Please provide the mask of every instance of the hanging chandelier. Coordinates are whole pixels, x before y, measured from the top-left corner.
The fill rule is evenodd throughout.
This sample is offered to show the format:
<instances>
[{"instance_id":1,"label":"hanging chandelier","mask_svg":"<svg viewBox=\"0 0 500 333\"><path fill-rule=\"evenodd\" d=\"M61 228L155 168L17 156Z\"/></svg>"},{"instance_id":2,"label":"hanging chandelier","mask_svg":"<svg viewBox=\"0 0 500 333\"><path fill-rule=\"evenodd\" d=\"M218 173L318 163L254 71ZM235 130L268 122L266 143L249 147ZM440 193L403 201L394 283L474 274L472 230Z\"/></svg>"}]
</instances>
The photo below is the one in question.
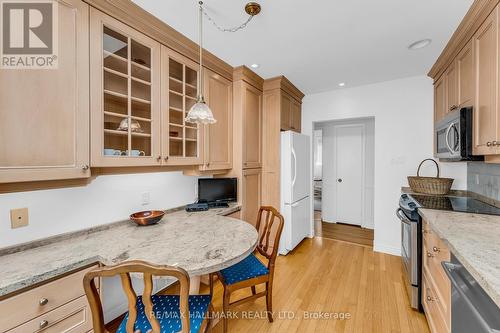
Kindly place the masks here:
<instances>
[{"instance_id":1,"label":"hanging chandelier","mask_svg":"<svg viewBox=\"0 0 500 333\"><path fill-rule=\"evenodd\" d=\"M224 28L218 25L203 9L203 1L198 1L199 9L199 77L197 87L198 91L197 102L191 107L184 121L191 123L206 124L214 124L217 120L215 119L211 110L205 101L203 93L203 60L203 16L204 14L211 23L219 30L223 32L235 32L245 28L255 15L260 14L261 8L259 4L255 2L250 2L246 4L245 11L249 16L247 20L242 24L236 27L230 28Z\"/></svg>"}]
</instances>

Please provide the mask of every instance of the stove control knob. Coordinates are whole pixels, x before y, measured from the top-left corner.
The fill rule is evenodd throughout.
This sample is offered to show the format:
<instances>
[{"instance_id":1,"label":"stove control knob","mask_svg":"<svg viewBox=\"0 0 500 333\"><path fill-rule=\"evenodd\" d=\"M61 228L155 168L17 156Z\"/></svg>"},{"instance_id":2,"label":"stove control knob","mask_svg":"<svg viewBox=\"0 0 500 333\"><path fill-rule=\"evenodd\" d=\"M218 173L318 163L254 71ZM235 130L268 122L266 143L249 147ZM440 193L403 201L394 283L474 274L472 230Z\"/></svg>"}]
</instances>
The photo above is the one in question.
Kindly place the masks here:
<instances>
[{"instance_id":1,"label":"stove control knob","mask_svg":"<svg viewBox=\"0 0 500 333\"><path fill-rule=\"evenodd\" d=\"M411 208L417 207L415 206L417 205L413 202L411 202L407 205Z\"/></svg>"},{"instance_id":2,"label":"stove control knob","mask_svg":"<svg viewBox=\"0 0 500 333\"><path fill-rule=\"evenodd\" d=\"M408 195L407 194L403 194L402 197L403 199L407 199L408 197Z\"/></svg>"}]
</instances>

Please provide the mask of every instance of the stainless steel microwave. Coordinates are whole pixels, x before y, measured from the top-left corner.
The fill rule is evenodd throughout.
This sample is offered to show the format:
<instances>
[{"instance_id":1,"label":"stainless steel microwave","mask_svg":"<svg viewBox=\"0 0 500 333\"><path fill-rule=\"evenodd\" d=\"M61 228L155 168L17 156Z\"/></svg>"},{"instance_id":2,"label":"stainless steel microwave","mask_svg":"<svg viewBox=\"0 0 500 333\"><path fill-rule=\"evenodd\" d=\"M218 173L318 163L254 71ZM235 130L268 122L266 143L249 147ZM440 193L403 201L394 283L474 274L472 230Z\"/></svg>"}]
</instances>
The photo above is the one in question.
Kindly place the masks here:
<instances>
[{"instance_id":1,"label":"stainless steel microwave","mask_svg":"<svg viewBox=\"0 0 500 333\"><path fill-rule=\"evenodd\" d=\"M467 107L453 111L447 115L435 125L435 147L436 157L444 161L455 161L478 160L483 160L485 157L473 155L473 107Z\"/></svg>"}]
</instances>

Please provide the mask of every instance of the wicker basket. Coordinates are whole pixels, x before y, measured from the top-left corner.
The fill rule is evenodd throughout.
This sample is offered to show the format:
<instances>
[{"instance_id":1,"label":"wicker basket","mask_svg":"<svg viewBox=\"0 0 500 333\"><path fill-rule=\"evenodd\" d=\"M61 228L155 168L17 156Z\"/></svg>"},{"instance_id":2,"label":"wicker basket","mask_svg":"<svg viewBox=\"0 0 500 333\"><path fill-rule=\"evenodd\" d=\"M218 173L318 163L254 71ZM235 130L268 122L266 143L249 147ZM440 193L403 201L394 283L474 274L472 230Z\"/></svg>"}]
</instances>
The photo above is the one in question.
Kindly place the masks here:
<instances>
[{"instance_id":1,"label":"wicker basket","mask_svg":"<svg viewBox=\"0 0 500 333\"><path fill-rule=\"evenodd\" d=\"M427 194L443 195L448 194L451 188L454 179L448 178L440 178L440 172L438 163L432 159L424 159L419 165L417 171L417 176L408 176L408 182L411 189L415 192ZM431 161L435 163L437 170L437 177L419 177L420 169L422 164L427 161Z\"/></svg>"}]
</instances>

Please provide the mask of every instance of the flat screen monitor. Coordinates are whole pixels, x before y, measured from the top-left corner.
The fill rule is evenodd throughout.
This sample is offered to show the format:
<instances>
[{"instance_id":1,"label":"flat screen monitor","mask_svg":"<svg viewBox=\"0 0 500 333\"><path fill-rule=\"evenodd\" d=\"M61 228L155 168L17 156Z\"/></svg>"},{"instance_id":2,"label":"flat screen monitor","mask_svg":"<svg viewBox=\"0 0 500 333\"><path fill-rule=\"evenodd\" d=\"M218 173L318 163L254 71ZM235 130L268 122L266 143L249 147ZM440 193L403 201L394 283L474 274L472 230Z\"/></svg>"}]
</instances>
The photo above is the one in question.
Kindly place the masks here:
<instances>
[{"instance_id":1,"label":"flat screen monitor","mask_svg":"<svg viewBox=\"0 0 500 333\"><path fill-rule=\"evenodd\" d=\"M204 178L198 180L198 201L203 202L233 202L237 201L237 178Z\"/></svg>"}]
</instances>

